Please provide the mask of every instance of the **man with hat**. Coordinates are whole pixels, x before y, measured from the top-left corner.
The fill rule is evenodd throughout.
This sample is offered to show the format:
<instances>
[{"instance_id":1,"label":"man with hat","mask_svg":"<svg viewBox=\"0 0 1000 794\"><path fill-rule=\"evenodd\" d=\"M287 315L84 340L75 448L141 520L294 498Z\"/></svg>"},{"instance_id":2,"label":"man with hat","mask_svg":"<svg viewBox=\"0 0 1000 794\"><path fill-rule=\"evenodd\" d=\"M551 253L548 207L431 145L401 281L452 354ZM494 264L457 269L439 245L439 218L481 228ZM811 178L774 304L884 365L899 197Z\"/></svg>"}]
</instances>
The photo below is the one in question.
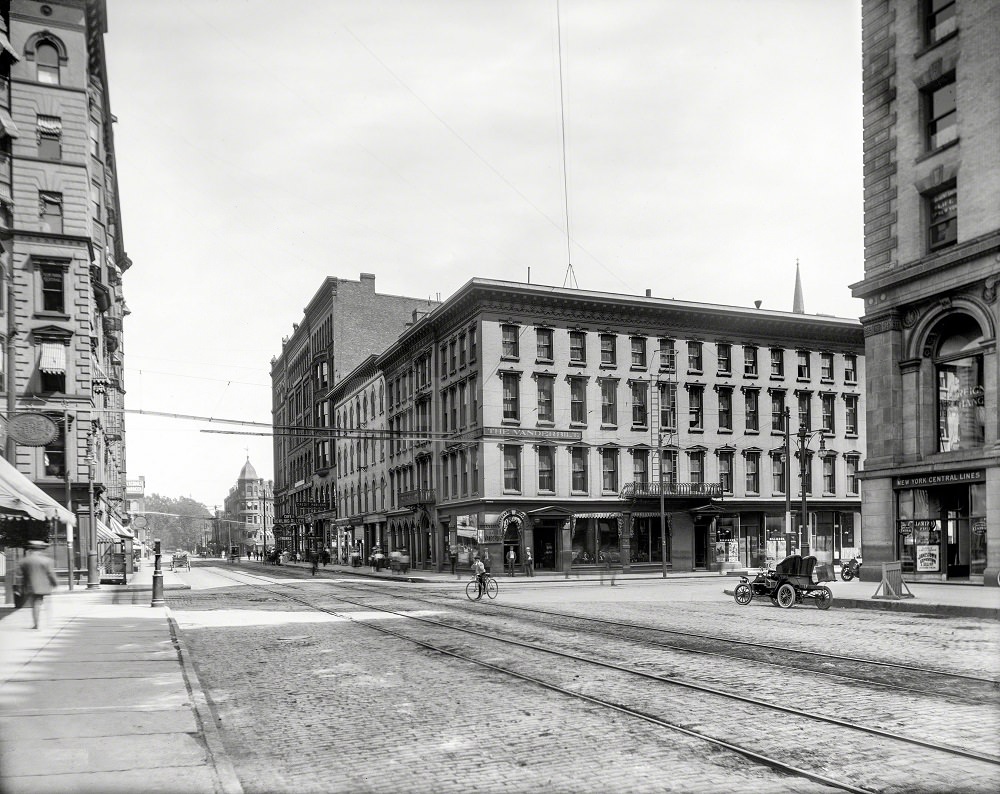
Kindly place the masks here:
<instances>
[{"instance_id":1,"label":"man with hat","mask_svg":"<svg viewBox=\"0 0 1000 794\"><path fill-rule=\"evenodd\" d=\"M39 629L40 613L44 596L50 594L58 584L52 560L42 552L49 545L43 541L33 540L28 542L27 553L20 563L18 570L25 599L31 606L34 625L34 629Z\"/></svg>"}]
</instances>

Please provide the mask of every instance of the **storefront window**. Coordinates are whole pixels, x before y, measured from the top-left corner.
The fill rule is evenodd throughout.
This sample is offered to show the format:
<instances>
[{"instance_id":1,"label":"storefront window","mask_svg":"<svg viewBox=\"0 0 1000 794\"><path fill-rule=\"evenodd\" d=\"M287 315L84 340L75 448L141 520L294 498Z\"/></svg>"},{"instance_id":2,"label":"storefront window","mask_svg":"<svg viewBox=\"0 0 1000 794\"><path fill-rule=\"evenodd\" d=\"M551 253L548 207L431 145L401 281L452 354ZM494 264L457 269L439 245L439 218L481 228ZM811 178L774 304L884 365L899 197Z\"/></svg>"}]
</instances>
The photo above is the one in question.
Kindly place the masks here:
<instances>
[{"instance_id":1,"label":"storefront window","mask_svg":"<svg viewBox=\"0 0 1000 794\"><path fill-rule=\"evenodd\" d=\"M740 563L739 534L739 522L737 517L726 517L720 516L716 523L716 540L715 559L716 563Z\"/></svg>"},{"instance_id":2,"label":"storefront window","mask_svg":"<svg viewBox=\"0 0 1000 794\"><path fill-rule=\"evenodd\" d=\"M931 516L931 507L927 489L901 490L898 494L898 510L897 533L900 559L903 573L940 573L942 569L942 529L940 520Z\"/></svg>"},{"instance_id":3,"label":"storefront window","mask_svg":"<svg viewBox=\"0 0 1000 794\"><path fill-rule=\"evenodd\" d=\"M981 575L985 572L987 555L986 512L986 483L970 485L970 520L971 530L970 575Z\"/></svg>"},{"instance_id":4,"label":"storefront window","mask_svg":"<svg viewBox=\"0 0 1000 794\"><path fill-rule=\"evenodd\" d=\"M616 565L621 562L616 518L577 518L572 540L573 564L603 564L608 563Z\"/></svg>"},{"instance_id":5,"label":"storefront window","mask_svg":"<svg viewBox=\"0 0 1000 794\"><path fill-rule=\"evenodd\" d=\"M661 534L659 517L639 517L633 519L630 540L630 562L638 564L643 563L662 563L663 559L662 554ZM671 559L668 554L667 560Z\"/></svg>"},{"instance_id":6,"label":"storefront window","mask_svg":"<svg viewBox=\"0 0 1000 794\"><path fill-rule=\"evenodd\" d=\"M935 359L937 390L939 451L946 452L982 447L985 439L985 394L983 374L983 355L976 350L982 345L982 334L977 323L967 316L960 315L946 320L940 333L942 337Z\"/></svg>"}]
</instances>

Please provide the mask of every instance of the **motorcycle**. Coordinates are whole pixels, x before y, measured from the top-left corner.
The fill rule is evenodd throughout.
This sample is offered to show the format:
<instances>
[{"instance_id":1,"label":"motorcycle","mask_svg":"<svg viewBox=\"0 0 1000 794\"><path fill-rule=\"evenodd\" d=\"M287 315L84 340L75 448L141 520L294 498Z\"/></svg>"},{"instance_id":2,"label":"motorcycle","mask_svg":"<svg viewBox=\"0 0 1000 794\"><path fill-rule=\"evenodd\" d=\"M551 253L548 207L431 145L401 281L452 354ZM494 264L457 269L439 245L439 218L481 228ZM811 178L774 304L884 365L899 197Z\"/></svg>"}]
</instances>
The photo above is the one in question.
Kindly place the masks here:
<instances>
[{"instance_id":1,"label":"motorcycle","mask_svg":"<svg viewBox=\"0 0 1000 794\"><path fill-rule=\"evenodd\" d=\"M841 577L843 581L850 581L859 575L860 568L862 564L862 560L861 557L855 557L841 567Z\"/></svg>"}]
</instances>

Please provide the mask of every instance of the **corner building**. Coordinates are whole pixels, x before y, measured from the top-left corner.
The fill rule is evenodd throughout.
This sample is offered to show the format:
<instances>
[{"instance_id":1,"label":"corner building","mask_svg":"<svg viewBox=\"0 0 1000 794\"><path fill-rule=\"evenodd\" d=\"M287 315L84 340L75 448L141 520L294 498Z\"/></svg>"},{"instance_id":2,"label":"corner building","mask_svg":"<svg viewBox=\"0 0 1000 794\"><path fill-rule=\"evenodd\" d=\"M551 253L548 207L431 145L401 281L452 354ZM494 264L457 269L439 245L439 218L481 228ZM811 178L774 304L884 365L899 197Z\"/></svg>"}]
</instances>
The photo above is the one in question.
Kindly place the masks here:
<instances>
[{"instance_id":1,"label":"corner building","mask_svg":"<svg viewBox=\"0 0 1000 794\"><path fill-rule=\"evenodd\" d=\"M495 568L512 548L520 565L530 549L536 568L566 570L576 566L663 566L679 570L716 570L778 559L806 542L819 557L832 562L860 547L861 526L858 478L864 447L864 368L862 326L854 320L476 279L405 330L398 340L357 373L358 387L385 389L385 461L378 447L378 464L387 474L384 545L408 553L414 566L441 570L454 547L462 559L488 551ZM358 470L371 465L376 449L358 454L357 388L347 381L333 406L337 435L338 514L347 519L358 514ZM801 529L799 479L786 468L786 409L790 409L792 431L804 425L815 443L805 449L808 521ZM790 496L793 521L785 521Z\"/></svg>"},{"instance_id":2,"label":"corner building","mask_svg":"<svg viewBox=\"0 0 1000 794\"><path fill-rule=\"evenodd\" d=\"M282 339L282 352L271 360L274 473L274 542L280 551L303 553L337 546L332 428L331 389L368 357L387 348L410 323L437 305L437 301L376 293L374 274L361 273L358 281L327 277L304 309L301 320L293 324L292 333Z\"/></svg>"},{"instance_id":3,"label":"corner building","mask_svg":"<svg viewBox=\"0 0 1000 794\"><path fill-rule=\"evenodd\" d=\"M109 27L104 0L55 0L46 3L13 0L0 6L0 265L3 281L0 296L4 403L7 414L44 413L58 428L54 438L39 445L7 442L7 458L41 489L79 516L73 547L73 568L87 568L88 551L98 553L98 566L110 567L113 553L127 553L132 534L127 528L123 324L129 312L123 296L123 274L131 265L123 244L113 127L104 39ZM65 535L54 539L56 559L66 568Z\"/></svg>"},{"instance_id":4,"label":"corner building","mask_svg":"<svg viewBox=\"0 0 1000 794\"><path fill-rule=\"evenodd\" d=\"M878 579L879 563L898 561L908 579L996 585L1000 565L1000 457L997 332L1000 315L1000 69L1000 4L983 0L863 0L865 246L865 279L851 288L865 303L864 327L866 356L872 374L867 381L868 439L863 489L865 579Z\"/></svg>"}]
</instances>

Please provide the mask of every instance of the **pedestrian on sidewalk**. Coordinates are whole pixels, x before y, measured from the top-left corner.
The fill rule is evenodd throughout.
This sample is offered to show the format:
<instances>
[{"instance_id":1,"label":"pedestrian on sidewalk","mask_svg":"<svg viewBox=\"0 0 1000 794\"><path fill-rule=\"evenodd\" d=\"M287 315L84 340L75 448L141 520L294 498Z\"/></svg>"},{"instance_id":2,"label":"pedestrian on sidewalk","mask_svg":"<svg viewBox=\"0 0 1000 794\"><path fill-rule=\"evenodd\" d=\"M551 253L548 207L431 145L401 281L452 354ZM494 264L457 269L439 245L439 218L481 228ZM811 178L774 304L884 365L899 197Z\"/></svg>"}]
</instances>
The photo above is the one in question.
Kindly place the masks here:
<instances>
[{"instance_id":1,"label":"pedestrian on sidewalk","mask_svg":"<svg viewBox=\"0 0 1000 794\"><path fill-rule=\"evenodd\" d=\"M26 555L19 565L18 570L25 602L31 606L34 628L39 630L41 609L44 597L52 592L58 583L52 560L42 552L49 546L44 541L29 541Z\"/></svg>"},{"instance_id":2,"label":"pedestrian on sidewalk","mask_svg":"<svg viewBox=\"0 0 1000 794\"><path fill-rule=\"evenodd\" d=\"M524 563L526 576L533 577L534 575L534 571L532 554L530 549L525 549L525 561Z\"/></svg>"},{"instance_id":3,"label":"pedestrian on sidewalk","mask_svg":"<svg viewBox=\"0 0 1000 794\"><path fill-rule=\"evenodd\" d=\"M457 549L453 545L450 549L449 557L450 561L452 575L457 575L456 572L458 556Z\"/></svg>"},{"instance_id":4,"label":"pedestrian on sidewalk","mask_svg":"<svg viewBox=\"0 0 1000 794\"><path fill-rule=\"evenodd\" d=\"M512 577L515 576L516 553L512 545L508 550L507 559L508 575Z\"/></svg>"},{"instance_id":5,"label":"pedestrian on sidewalk","mask_svg":"<svg viewBox=\"0 0 1000 794\"><path fill-rule=\"evenodd\" d=\"M319 559L317 551L310 552L311 571L311 575L314 576L316 575L318 568L318 563Z\"/></svg>"}]
</instances>

